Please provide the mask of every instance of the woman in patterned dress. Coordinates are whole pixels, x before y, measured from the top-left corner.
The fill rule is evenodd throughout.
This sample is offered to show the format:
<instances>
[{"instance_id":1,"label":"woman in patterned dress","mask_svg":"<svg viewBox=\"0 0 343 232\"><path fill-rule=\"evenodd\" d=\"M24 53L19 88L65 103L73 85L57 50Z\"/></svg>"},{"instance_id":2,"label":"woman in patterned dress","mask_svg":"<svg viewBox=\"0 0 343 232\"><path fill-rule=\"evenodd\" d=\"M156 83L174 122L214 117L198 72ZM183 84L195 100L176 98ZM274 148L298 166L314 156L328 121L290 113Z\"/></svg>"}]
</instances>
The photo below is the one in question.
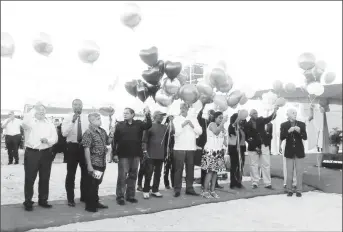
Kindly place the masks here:
<instances>
[{"instance_id":1,"label":"woman in patterned dress","mask_svg":"<svg viewBox=\"0 0 343 232\"><path fill-rule=\"evenodd\" d=\"M226 131L224 125L228 119L227 117L224 118L222 112L215 112L213 116L212 121L209 125L207 129L207 140L206 144L204 148L204 153L201 164L201 168L207 172L204 183L204 190L202 196L206 198L219 198L218 194L215 191L215 186L217 177L217 173L222 171L226 169L225 165L224 154L224 150L223 148L226 143Z\"/></svg>"}]
</instances>

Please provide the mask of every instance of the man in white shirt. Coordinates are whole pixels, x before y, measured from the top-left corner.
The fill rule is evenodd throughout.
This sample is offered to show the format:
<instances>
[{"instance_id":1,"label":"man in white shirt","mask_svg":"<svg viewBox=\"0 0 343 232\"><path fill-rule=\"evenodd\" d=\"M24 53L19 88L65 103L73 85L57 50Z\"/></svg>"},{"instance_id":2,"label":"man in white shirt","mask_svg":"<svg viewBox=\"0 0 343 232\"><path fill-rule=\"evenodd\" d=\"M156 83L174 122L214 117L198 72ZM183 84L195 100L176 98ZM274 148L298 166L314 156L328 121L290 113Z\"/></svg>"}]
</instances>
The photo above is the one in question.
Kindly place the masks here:
<instances>
[{"instance_id":1,"label":"man in white shirt","mask_svg":"<svg viewBox=\"0 0 343 232\"><path fill-rule=\"evenodd\" d=\"M196 142L197 137L202 134L202 129L198 122L196 118L189 118L188 116L189 106L185 103L180 104L180 115L175 117L172 124L174 131L174 138L175 138L173 163L174 167L174 197L179 197L182 186L182 177L184 165L186 164L186 194L198 196L199 194L195 192L193 187L194 175L194 154L197 149Z\"/></svg>"},{"instance_id":2,"label":"man in white shirt","mask_svg":"<svg viewBox=\"0 0 343 232\"><path fill-rule=\"evenodd\" d=\"M15 118L14 111L10 111L9 113L9 117L2 126L2 128L6 131L5 140L6 145L8 153L9 163L7 164L11 165L13 163L13 159L15 160L15 164L19 164L19 157L18 152L19 146L21 142L22 137L20 129L22 124L22 120Z\"/></svg>"},{"instance_id":3,"label":"man in white shirt","mask_svg":"<svg viewBox=\"0 0 343 232\"><path fill-rule=\"evenodd\" d=\"M80 201L85 202L87 201L87 191L86 187L87 171L87 167L85 162L85 158L84 149L81 143L84 132L88 129L89 125L88 115L82 114L83 102L79 99L75 99L72 103L73 113L67 116L64 120L62 124L62 135L66 137L67 147L67 173L65 182L65 186L67 194L68 206L75 207L74 195L75 181L75 176L78 164L81 170L80 193Z\"/></svg>"},{"instance_id":4,"label":"man in white shirt","mask_svg":"<svg viewBox=\"0 0 343 232\"><path fill-rule=\"evenodd\" d=\"M50 208L53 206L48 203L49 189L49 185L52 161L53 160L52 147L57 141L58 137L54 125L46 119L45 115L46 111L45 107L41 104L37 104L29 113L25 115L22 123L25 133L25 144L26 148L25 153L24 167L25 175L25 184L24 188L25 200L24 205L26 211L33 211L33 200L32 202L34 182L39 171L38 204L44 208Z\"/></svg>"}]
</instances>

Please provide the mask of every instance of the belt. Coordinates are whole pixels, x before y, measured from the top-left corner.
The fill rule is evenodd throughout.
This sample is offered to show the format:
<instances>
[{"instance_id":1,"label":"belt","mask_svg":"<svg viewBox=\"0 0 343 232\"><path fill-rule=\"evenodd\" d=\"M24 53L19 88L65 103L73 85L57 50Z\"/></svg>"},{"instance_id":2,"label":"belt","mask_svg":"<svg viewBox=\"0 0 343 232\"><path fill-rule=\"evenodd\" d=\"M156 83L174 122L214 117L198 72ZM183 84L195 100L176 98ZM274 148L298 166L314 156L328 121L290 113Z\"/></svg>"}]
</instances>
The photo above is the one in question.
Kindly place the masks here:
<instances>
[{"instance_id":1,"label":"belt","mask_svg":"<svg viewBox=\"0 0 343 232\"><path fill-rule=\"evenodd\" d=\"M28 147L25 148L29 151L33 151L38 152L47 151L51 149L52 148L40 149L35 149Z\"/></svg>"}]
</instances>

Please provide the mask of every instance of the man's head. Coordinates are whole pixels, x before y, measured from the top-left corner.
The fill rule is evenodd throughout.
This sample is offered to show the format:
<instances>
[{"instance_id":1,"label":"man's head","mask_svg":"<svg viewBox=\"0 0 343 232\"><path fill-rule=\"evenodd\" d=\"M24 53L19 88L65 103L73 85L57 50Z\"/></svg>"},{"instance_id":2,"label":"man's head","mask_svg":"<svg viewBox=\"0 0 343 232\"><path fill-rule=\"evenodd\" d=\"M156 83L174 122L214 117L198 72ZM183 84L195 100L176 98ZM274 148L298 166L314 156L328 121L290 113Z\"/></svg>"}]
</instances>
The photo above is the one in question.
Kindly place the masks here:
<instances>
[{"instance_id":1,"label":"man's head","mask_svg":"<svg viewBox=\"0 0 343 232\"><path fill-rule=\"evenodd\" d=\"M46 110L45 106L41 104L37 104L34 109L35 109L35 116L38 120L42 120L45 119Z\"/></svg>"},{"instance_id":2,"label":"man's head","mask_svg":"<svg viewBox=\"0 0 343 232\"><path fill-rule=\"evenodd\" d=\"M55 118L57 119L54 119L54 124L56 127L60 125L60 123L59 119Z\"/></svg>"},{"instance_id":3,"label":"man's head","mask_svg":"<svg viewBox=\"0 0 343 232\"><path fill-rule=\"evenodd\" d=\"M10 111L8 114L8 115L10 119L14 119L15 117L14 111Z\"/></svg>"},{"instance_id":4,"label":"man's head","mask_svg":"<svg viewBox=\"0 0 343 232\"><path fill-rule=\"evenodd\" d=\"M180 106L180 114L185 117L187 116L189 109L189 105L186 103L181 103Z\"/></svg>"},{"instance_id":5,"label":"man's head","mask_svg":"<svg viewBox=\"0 0 343 232\"><path fill-rule=\"evenodd\" d=\"M153 118L154 122L159 123L157 124L161 124L163 120L166 115L167 114L160 111L155 111L153 114Z\"/></svg>"},{"instance_id":6,"label":"man's head","mask_svg":"<svg viewBox=\"0 0 343 232\"><path fill-rule=\"evenodd\" d=\"M252 120L256 120L258 118L258 114L257 110L253 109L250 111L250 115L248 116L250 116Z\"/></svg>"},{"instance_id":7,"label":"man's head","mask_svg":"<svg viewBox=\"0 0 343 232\"><path fill-rule=\"evenodd\" d=\"M290 121L295 121L297 116L297 111L293 108L291 108L287 110L287 119Z\"/></svg>"},{"instance_id":8,"label":"man's head","mask_svg":"<svg viewBox=\"0 0 343 232\"><path fill-rule=\"evenodd\" d=\"M81 100L79 99L75 99L74 101L73 99L72 106L74 113L79 114L83 113L82 112L83 104Z\"/></svg>"},{"instance_id":9,"label":"man's head","mask_svg":"<svg viewBox=\"0 0 343 232\"><path fill-rule=\"evenodd\" d=\"M129 108L125 108L124 111L123 117L124 115L124 120L131 120L133 119L135 115L135 111L133 109Z\"/></svg>"},{"instance_id":10,"label":"man's head","mask_svg":"<svg viewBox=\"0 0 343 232\"><path fill-rule=\"evenodd\" d=\"M101 117L99 113L93 112L94 113L90 113L88 116L88 119L91 125L96 126L94 127L98 127L101 126L102 122L101 121Z\"/></svg>"}]
</instances>

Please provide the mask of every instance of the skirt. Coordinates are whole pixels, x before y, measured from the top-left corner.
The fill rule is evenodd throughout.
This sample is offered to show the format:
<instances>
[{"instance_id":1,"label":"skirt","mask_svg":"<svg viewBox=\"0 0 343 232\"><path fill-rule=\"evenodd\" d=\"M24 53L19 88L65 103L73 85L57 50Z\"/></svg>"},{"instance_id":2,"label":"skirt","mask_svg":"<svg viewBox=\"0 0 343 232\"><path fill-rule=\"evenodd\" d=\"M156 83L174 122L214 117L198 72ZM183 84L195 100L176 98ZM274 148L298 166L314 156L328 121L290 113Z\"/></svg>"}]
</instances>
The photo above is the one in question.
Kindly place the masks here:
<instances>
[{"instance_id":1,"label":"skirt","mask_svg":"<svg viewBox=\"0 0 343 232\"><path fill-rule=\"evenodd\" d=\"M224 155L224 151L218 151L208 150L204 150L204 154L202 157L201 165L201 169L208 171L219 172L225 171L226 169Z\"/></svg>"}]
</instances>

